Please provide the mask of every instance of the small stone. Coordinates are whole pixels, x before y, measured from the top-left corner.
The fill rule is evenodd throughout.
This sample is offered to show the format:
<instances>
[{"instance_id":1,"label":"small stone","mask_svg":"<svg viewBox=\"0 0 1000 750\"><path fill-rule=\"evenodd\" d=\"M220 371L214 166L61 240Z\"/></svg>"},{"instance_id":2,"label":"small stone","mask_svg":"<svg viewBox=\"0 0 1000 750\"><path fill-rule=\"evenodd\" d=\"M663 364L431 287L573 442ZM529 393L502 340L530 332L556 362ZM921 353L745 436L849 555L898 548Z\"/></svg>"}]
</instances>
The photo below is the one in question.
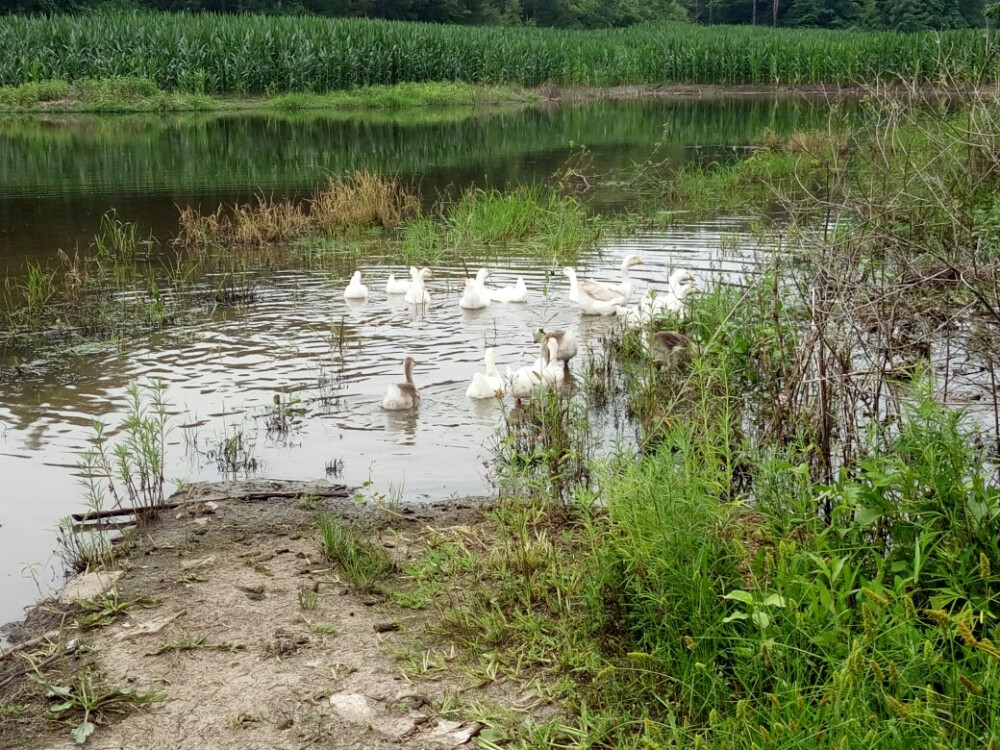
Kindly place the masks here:
<instances>
[{"instance_id":1,"label":"small stone","mask_svg":"<svg viewBox=\"0 0 1000 750\"><path fill-rule=\"evenodd\" d=\"M483 725L476 722L466 724L462 722L440 720L435 728L427 735L428 739L446 748L455 748L466 744L482 730Z\"/></svg>"},{"instance_id":2,"label":"small stone","mask_svg":"<svg viewBox=\"0 0 1000 750\"><path fill-rule=\"evenodd\" d=\"M206 526L209 520L207 517L199 517L194 519L193 520L193 524L200 526Z\"/></svg>"},{"instance_id":3,"label":"small stone","mask_svg":"<svg viewBox=\"0 0 1000 750\"><path fill-rule=\"evenodd\" d=\"M216 555L211 555L207 557L194 559L180 562L180 566L181 570L191 570L209 566L215 563L216 559Z\"/></svg>"},{"instance_id":4,"label":"small stone","mask_svg":"<svg viewBox=\"0 0 1000 750\"><path fill-rule=\"evenodd\" d=\"M329 701L332 708L341 718L347 721L368 724L376 715L375 708L370 700L364 695L353 693L338 693L330 696Z\"/></svg>"},{"instance_id":5,"label":"small stone","mask_svg":"<svg viewBox=\"0 0 1000 750\"><path fill-rule=\"evenodd\" d=\"M374 624L373 628L376 633L382 633L398 631L400 628L399 624L395 622L383 622Z\"/></svg>"},{"instance_id":6,"label":"small stone","mask_svg":"<svg viewBox=\"0 0 1000 750\"><path fill-rule=\"evenodd\" d=\"M202 504L203 512L208 513L214 513L219 509L219 504L213 501L209 501Z\"/></svg>"},{"instance_id":7,"label":"small stone","mask_svg":"<svg viewBox=\"0 0 1000 750\"><path fill-rule=\"evenodd\" d=\"M417 732L417 723L412 718L406 717L399 718L385 718L378 721L373 727L377 732L391 740L398 742L406 739Z\"/></svg>"},{"instance_id":8,"label":"small stone","mask_svg":"<svg viewBox=\"0 0 1000 750\"><path fill-rule=\"evenodd\" d=\"M79 576L68 582L58 597L59 602L64 604L82 600L90 600L108 591L118 580L122 576L122 571L98 571Z\"/></svg>"}]
</instances>

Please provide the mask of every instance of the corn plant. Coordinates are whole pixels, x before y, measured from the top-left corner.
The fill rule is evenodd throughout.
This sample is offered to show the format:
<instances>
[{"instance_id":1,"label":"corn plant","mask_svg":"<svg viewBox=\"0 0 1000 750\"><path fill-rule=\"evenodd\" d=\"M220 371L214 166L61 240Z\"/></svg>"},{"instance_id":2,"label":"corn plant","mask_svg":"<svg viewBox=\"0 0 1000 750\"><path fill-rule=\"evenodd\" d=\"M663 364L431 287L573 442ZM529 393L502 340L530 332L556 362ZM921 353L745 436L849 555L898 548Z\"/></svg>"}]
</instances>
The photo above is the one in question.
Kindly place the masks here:
<instances>
[{"instance_id":1,"label":"corn plant","mask_svg":"<svg viewBox=\"0 0 1000 750\"><path fill-rule=\"evenodd\" d=\"M405 82L444 81L535 86L543 83L593 85L653 83L792 84L848 82L898 76L922 82L948 80L975 81L989 65L992 43L986 30L911 33L854 32L726 27L701 28L674 24L590 31L450 26L348 18L283 17L248 15L225 16L110 12L83 16L7 17L0 19L0 87L39 81L123 78L146 79L163 88L198 93L234 93L317 92Z\"/></svg>"}]
</instances>

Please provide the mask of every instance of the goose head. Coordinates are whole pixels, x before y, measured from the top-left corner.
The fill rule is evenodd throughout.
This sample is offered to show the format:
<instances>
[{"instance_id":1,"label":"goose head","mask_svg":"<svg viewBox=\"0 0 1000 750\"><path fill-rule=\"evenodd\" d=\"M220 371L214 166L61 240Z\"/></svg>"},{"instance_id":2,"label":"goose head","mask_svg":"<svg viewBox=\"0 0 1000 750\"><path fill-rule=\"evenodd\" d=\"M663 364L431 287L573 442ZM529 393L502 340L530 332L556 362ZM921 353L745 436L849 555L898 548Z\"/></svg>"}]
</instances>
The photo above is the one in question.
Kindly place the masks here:
<instances>
[{"instance_id":1,"label":"goose head","mask_svg":"<svg viewBox=\"0 0 1000 750\"><path fill-rule=\"evenodd\" d=\"M486 279L491 276L491 272L487 269L481 267L477 273L475 280L477 284L481 286L485 283Z\"/></svg>"},{"instance_id":2,"label":"goose head","mask_svg":"<svg viewBox=\"0 0 1000 750\"><path fill-rule=\"evenodd\" d=\"M564 267L561 272L561 274L573 280L576 278L576 272L574 268L570 267Z\"/></svg>"},{"instance_id":3,"label":"goose head","mask_svg":"<svg viewBox=\"0 0 1000 750\"><path fill-rule=\"evenodd\" d=\"M360 285L361 281L361 271L356 271L352 276L350 284L353 285Z\"/></svg>"},{"instance_id":4,"label":"goose head","mask_svg":"<svg viewBox=\"0 0 1000 750\"><path fill-rule=\"evenodd\" d=\"M697 286L697 279L690 271L683 269L677 269L669 276L669 285L672 291L676 294L679 289L685 286Z\"/></svg>"},{"instance_id":5,"label":"goose head","mask_svg":"<svg viewBox=\"0 0 1000 750\"><path fill-rule=\"evenodd\" d=\"M418 280L422 282L434 278L432 272L429 268L423 267L425 268L420 269L414 277L414 281Z\"/></svg>"},{"instance_id":6,"label":"goose head","mask_svg":"<svg viewBox=\"0 0 1000 750\"><path fill-rule=\"evenodd\" d=\"M631 254L623 260L621 268L623 273L624 273L630 268L637 265L642 265L645 263L639 255Z\"/></svg>"}]
</instances>

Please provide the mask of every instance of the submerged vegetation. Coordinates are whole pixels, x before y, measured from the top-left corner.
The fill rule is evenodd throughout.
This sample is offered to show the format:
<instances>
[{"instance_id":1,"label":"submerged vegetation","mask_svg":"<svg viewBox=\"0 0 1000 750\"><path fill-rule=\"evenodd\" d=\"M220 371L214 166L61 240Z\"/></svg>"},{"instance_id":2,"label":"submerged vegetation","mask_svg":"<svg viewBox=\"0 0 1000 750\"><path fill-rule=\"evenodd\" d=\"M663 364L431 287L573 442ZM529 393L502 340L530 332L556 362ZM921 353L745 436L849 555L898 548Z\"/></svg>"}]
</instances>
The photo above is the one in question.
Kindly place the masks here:
<instances>
[{"instance_id":1,"label":"submerged vegetation","mask_svg":"<svg viewBox=\"0 0 1000 750\"><path fill-rule=\"evenodd\" d=\"M258 16L176 15L122 12L44 17L0 17L0 86L16 86L30 82L90 78L146 78L163 89L201 94L275 94L291 92L322 92L396 83L435 81L536 86L546 83L600 86L650 83L767 84L851 83L886 76L933 83L953 79L962 82L977 80L991 59L991 41L983 30L916 33L791 30L750 27L694 27L680 23L593 31L451 26L357 19Z\"/></svg>"}]
</instances>

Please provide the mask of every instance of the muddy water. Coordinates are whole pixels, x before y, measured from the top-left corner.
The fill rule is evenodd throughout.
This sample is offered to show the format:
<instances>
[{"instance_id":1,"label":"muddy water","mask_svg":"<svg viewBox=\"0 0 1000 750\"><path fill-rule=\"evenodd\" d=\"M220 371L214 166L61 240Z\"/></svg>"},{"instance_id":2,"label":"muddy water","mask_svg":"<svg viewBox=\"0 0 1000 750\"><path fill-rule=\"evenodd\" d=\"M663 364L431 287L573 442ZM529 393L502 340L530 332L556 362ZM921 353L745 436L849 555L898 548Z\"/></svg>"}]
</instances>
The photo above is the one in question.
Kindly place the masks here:
<instances>
[{"instance_id":1,"label":"muddy water","mask_svg":"<svg viewBox=\"0 0 1000 750\"><path fill-rule=\"evenodd\" d=\"M368 303L345 303L341 282L315 272L287 272L261 286L255 305L204 320L202 324L127 344L91 346L30 362L0 362L0 544L0 622L19 617L22 609L63 580L54 550L58 519L83 508L75 465L91 440L93 419L116 425L124 412L128 383L163 380L172 417L166 459L171 487L176 481L227 478L214 455L223 440L241 433L253 476L312 480L334 470L338 479L365 488L364 493L413 503L428 498L492 493L489 450L501 414L495 402L470 402L463 394L487 344L496 347L499 367L527 365L537 355L530 333L539 327L577 327L586 349L614 324L606 320L582 318L566 298L566 281L551 268L521 262L494 269L493 284L503 286L523 274L531 291L529 303L464 312L457 306L462 269L437 268L430 289L436 304L420 316L382 290L388 267L361 267L372 290ZM18 274L26 258L40 259L92 236L99 216L111 207L165 237L176 223L176 205L234 200L261 190L289 193L309 189L332 171L364 167L418 177L428 194L453 186L548 177L570 152L570 142L587 142L601 170L640 159L667 133L664 151L679 163L752 142L762 128L794 129L826 117L820 105L748 101L725 103L633 103L548 112L526 111L444 123L278 118L219 118L0 122L0 267ZM752 249L743 220L691 224L607 245L581 272L612 280L623 255L641 251L647 264L637 269L637 295L650 286L662 288L671 267L688 266L711 284L733 280L754 263L750 255L726 256L735 236ZM377 406L387 384L401 380L401 360L408 354L417 360L414 377L423 397L414 414L386 414ZM287 432L269 429L268 419L276 393L296 409ZM611 192L603 198L609 205L624 198Z\"/></svg>"}]
</instances>

